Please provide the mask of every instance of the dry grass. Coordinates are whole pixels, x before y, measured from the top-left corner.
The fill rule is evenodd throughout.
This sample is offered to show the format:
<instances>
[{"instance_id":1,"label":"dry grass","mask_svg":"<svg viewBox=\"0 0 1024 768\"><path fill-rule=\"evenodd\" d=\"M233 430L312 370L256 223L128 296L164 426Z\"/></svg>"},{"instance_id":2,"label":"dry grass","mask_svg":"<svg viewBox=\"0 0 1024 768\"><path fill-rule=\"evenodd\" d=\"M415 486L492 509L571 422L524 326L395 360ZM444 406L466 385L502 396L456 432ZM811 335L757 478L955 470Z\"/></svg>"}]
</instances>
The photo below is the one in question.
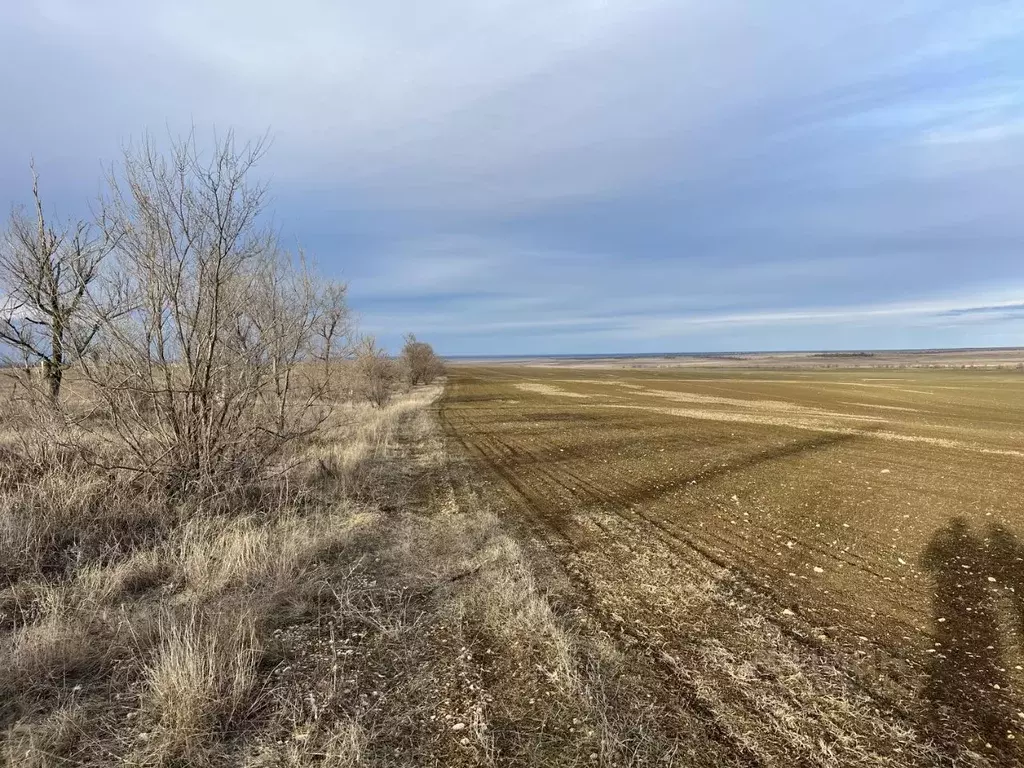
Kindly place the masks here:
<instances>
[{"instance_id":1,"label":"dry grass","mask_svg":"<svg viewBox=\"0 0 1024 768\"><path fill-rule=\"evenodd\" d=\"M314 481L327 484L331 492L340 497L365 502L400 501L394 497L393 475L404 470L393 461L398 439L398 425L412 414L424 410L438 390L423 388L392 402L385 408L377 408L365 403L349 403L337 415L337 426L324 432L310 452L311 464L315 471Z\"/></svg>"},{"instance_id":2,"label":"dry grass","mask_svg":"<svg viewBox=\"0 0 1024 768\"><path fill-rule=\"evenodd\" d=\"M379 520L374 556L334 589L320 616L321 630L297 627L285 633L285 643L301 662L302 673L294 670L277 709L283 719L279 728L291 738L262 746L256 765L354 764L357 758L367 765L650 765L683 753L677 721L667 717L663 703L651 701L648 679L637 679L630 660L617 645L585 625L547 590L566 588L556 573L543 573L543 588L529 556L476 490L468 463L449 453L432 414L420 408L409 413L405 433L419 476L431 481L405 498L416 501Z\"/></svg>"},{"instance_id":3,"label":"dry grass","mask_svg":"<svg viewBox=\"0 0 1024 768\"><path fill-rule=\"evenodd\" d=\"M191 505L64 456L34 451L32 429L51 430L53 425L9 427L5 450L35 473L35 483L21 482L12 470L0 485L0 627L0 684L4 758L9 764L56 765L354 765L441 761L445 764L501 763L504 755L525 761L587 764L600 739L573 746L566 760L553 758L571 744L587 693L575 646L538 586L522 552L454 469L430 407L440 391L420 388L379 409L353 403L340 406L333 421L273 483L239 496Z\"/></svg>"},{"instance_id":4,"label":"dry grass","mask_svg":"<svg viewBox=\"0 0 1024 768\"><path fill-rule=\"evenodd\" d=\"M256 702L259 682L256 668L263 653L254 616L243 608L227 616L209 617L195 610L186 618L175 617L162 627L159 647L146 669L142 709L153 730L140 735L143 763L165 764L178 760L194 765L205 762L218 734L240 725Z\"/></svg>"},{"instance_id":5,"label":"dry grass","mask_svg":"<svg viewBox=\"0 0 1024 768\"><path fill-rule=\"evenodd\" d=\"M370 501L388 494L370 491L407 415L429 402L434 393L417 392L382 410L346 406L318 443L284 458L285 471L256 487L197 503L173 498L136 478L103 472L64 451L49 449L57 425L11 404L0 443L6 461L0 475L0 740L6 764L105 765L121 760L136 765L198 765L241 761L254 741L276 741L281 719L281 626L315 624L323 601L345 589L345 579L368 554L365 538L379 516L380 506ZM320 749L357 758L362 737L357 727L343 724L311 730ZM342 483L325 483L319 456L340 461Z\"/></svg>"}]
</instances>

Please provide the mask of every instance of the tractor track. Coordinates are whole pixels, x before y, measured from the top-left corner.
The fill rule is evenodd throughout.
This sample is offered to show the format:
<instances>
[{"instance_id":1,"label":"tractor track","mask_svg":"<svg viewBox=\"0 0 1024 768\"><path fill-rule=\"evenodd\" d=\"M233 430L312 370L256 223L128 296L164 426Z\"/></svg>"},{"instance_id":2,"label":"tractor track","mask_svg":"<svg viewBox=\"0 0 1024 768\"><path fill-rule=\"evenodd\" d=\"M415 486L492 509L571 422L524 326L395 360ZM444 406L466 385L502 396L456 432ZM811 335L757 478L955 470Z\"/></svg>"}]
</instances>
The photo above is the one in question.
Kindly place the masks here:
<instances>
[{"instance_id":1,"label":"tractor track","mask_svg":"<svg viewBox=\"0 0 1024 768\"><path fill-rule=\"evenodd\" d=\"M559 461L557 445L540 437L525 445L509 433L499 434L482 420L482 408L454 407L446 398L438 408L445 431L481 469L495 479L494 485L526 534L555 561L573 589L572 601L611 637L619 637L624 652L647 659L671 682L671 700L710 728L709 735L733 755L737 765L766 766L763 750L752 747L745 736L722 722L720 703L707 697L702 683L693 677L694 659L688 659L688 631L672 629L671 616L659 616L656 609L639 607L644 596L630 583L636 579L627 555L615 553L600 540L614 538L619 528L632 532L627 547L644 546L645 540L655 541L674 552L683 570L695 581L726 572L728 599L751 606L787 641L824 664L836 664L835 652L817 639L804 622L780 617L787 603L785 597L714 549L726 552L747 549L739 535L711 535L712 544L657 518L630 499L652 497L651 491L632 480L600 470L585 472ZM847 685L893 717L909 717L906 706L873 683L873 674L838 664ZM625 617L608 605L605 582L619 582L632 611ZM872 568L854 558L842 558L851 566L871 573ZM666 489L655 489L663 495L687 486L689 478ZM748 694L734 691L730 695L741 704ZM820 554L835 559L835 553L821 548ZM572 507L589 511L572 514ZM783 455L800 449L783 449Z\"/></svg>"}]
</instances>

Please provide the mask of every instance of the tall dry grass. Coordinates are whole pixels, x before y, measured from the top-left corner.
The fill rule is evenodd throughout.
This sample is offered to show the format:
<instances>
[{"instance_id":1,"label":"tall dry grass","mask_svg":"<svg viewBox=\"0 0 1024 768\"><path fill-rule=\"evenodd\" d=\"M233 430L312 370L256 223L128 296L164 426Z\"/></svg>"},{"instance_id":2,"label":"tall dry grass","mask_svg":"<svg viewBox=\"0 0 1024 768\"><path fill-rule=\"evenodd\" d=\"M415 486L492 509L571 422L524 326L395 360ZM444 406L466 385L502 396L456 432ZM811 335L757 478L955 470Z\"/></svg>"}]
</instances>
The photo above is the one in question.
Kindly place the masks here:
<instances>
[{"instance_id":1,"label":"tall dry grass","mask_svg":"<svg viewBox=\"0 0 1024 768\"><path fill-rule=\"evenodd\" d=\"M207 758L218 744L211 736L243 725L246 718L259 702L259 664L263 651L257 627L258 616L242 607L232 613L213 615L197 610L186 616L172 616L160 629L160 640L155 653L146 667L141 708L152 729L141 740L139 761L161 764L181 758L194 763Z\"/></svg>"},{"instance_id":2,"label":"tall dry grass","mask_svg":"<svg viewBox=\"0 0 1024 768\"><path fill-rule=\"evenodd\" d=\"M281 469L235 493L195 499L172 495L139 475L102 469L81 453L57 448L77 435L57 435L62 425L12 401L0 426L0 690L0 765L209 765L242 762L254 741L276 740L283 717L281 627L316 621L322 607L369 551L366 539L389 493L373 489L384 482L385 458L394 453L397 433L410 412L424 407L433 394L418 392L382 409L342 404L325 430L281 459ZM341 723L326 738L339 750L358 755L358 729Z\"/></svg>"}]
</instances>

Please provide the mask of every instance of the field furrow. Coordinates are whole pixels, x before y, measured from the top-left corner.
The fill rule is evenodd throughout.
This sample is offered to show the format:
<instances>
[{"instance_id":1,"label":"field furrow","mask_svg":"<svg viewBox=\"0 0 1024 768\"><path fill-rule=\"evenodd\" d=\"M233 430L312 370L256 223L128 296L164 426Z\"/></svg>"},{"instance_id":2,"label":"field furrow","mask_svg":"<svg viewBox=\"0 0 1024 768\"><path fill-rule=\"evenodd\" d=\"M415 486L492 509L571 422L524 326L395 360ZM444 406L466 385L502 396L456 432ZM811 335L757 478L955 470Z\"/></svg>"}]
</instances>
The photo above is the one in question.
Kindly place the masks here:
<instances>
[{"instance_id":1,"label":"field furrow","mask_svg":"<svg viewBox=\"0 0 1024 768\"><path fill-rule=\"evenodd\" d=\"M1024 379L967 372L823 373L792 375L643 371L595 372L548 367L463 367L453 376L441 412L448 429L476 463L510 518L543 559L569 577L573 592L560 598L584 611L644 667L656 662L670 696L714 723L713 734L740 763L813 765L1007 764L1019 760L1023 703L1024 550L1015 537L1023 522L1016 490L1024 469Z\"/></svg>"}]
</instances>

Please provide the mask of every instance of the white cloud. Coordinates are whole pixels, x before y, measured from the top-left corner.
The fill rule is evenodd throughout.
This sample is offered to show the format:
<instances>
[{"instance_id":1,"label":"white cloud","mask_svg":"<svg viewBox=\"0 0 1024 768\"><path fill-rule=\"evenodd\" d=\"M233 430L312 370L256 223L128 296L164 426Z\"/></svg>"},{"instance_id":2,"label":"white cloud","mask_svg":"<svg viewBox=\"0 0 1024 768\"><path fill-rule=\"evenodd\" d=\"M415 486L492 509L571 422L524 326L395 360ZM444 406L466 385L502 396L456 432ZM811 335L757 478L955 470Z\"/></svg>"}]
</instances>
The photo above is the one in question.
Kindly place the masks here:
<instances>
[{"instance_id":1,"label":"white cloud","mask_svg":"<svg viewBox=\"0 0 1024 768\"><path fill-rule=\"evenodd\" d=\"M382 204L459 207L536 204L570 195L604 194L649 182L669 164L683 173L713 174L716 163L740 159L778 131L801 128L799 111L784 125L762 125L763 135L745 133L762 110L790 102L847 113L863 106L843 99L920 45L940 55L933 40L961 19L977 28L974 44L995 34L974 11L932 13L929 2L883 12L872 19L836 4L797 11L737 2L679 4L671 0L568 0L554 4L537 0L441 0L427 4L330 2L326 0L139 3L123 0L39 0L14 18L24 34L46 37L70 67L82 61L104 82L90 100L116 141L143 129L194 120L259 134L269 126L278 137L272 162L275 177L291 183L327 178L356 186ZM107 114L102 104L120 91L137 103L134 112ZM737 142L720 142L723 133L737 135Z\"/></svg>"},{"instance_id":2,"label":"white cloud","mask_svg":"<svg viewBox=\"0 0 1024 768\"><path fill-rule=\"evenodd\" d=\"M900 4L696 2L669 0L436 0L431 3L237 0L140 3L127 0L27 0L0 7L0 65L11 74L7 101L18 106L14 119L0 121L0 189L14 200L24 191L21 168L35 154L46 188L85 199L94 192L99 160L113 160L121 141L146 129L233 127L244 137L271 129L276 140L264 170L272 176L282 228L352 281L353 298L375 330L432 329L449 334L507 333L525 343L551 332L635 339L736 329L809 327L852 317L928 323L924 305L958 287L968 306L992 284L1020 276L1006 244L1024 238L1016 202L1024 192L1023 65L1012 44L1024 40L1024 14L1010 4L913 0Z\"/></svg>"}]
</instances>

